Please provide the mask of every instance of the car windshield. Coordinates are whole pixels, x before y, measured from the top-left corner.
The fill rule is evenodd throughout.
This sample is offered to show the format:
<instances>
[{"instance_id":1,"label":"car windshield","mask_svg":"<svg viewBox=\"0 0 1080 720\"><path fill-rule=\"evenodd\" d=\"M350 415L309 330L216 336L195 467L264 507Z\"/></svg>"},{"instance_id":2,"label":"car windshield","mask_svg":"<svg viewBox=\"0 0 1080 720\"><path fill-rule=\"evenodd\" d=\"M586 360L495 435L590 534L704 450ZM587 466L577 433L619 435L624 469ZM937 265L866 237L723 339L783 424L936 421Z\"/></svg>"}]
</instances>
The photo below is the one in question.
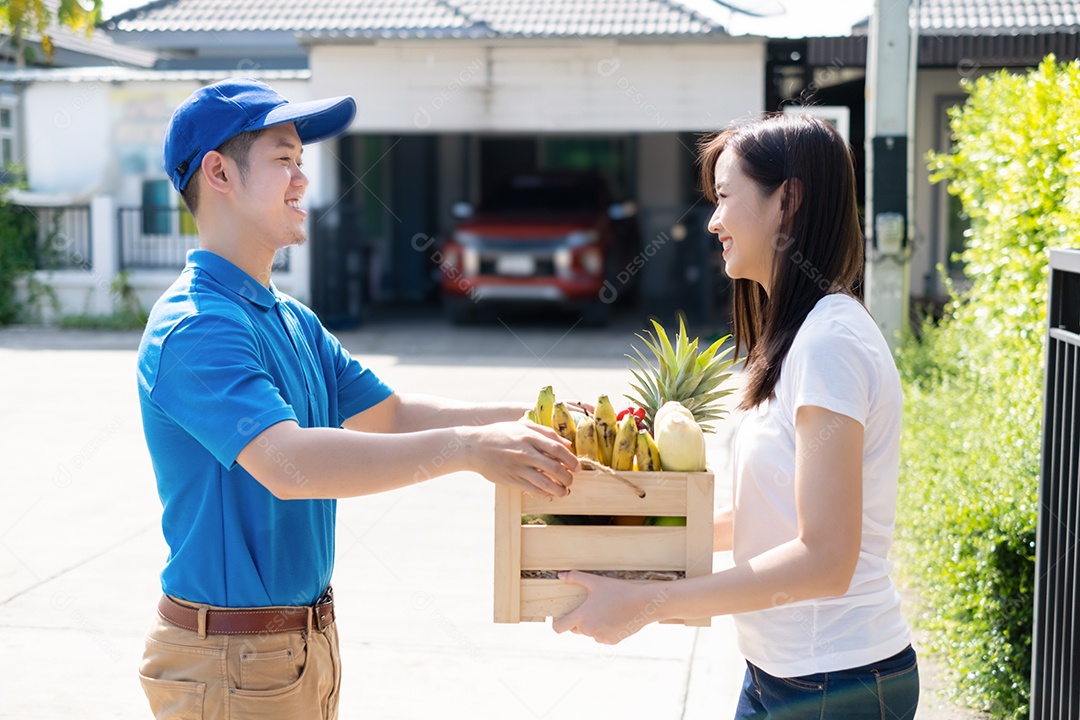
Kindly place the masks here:
<instances>
[{"instance_id":1,"label":"car windshield","mask_svg":"<svg viewBox=\"0 0 1080 720\"><path fill-rule=\"evenodd\" d=\"M600 206L601 200L596 184L586 181L570 179L558 179L527 176L515 178L508 182L492 189L483 205L483 210L490 212L520 212L525 213L538 212L576 213L593 212Z\"/></svg>"}]
</instances>

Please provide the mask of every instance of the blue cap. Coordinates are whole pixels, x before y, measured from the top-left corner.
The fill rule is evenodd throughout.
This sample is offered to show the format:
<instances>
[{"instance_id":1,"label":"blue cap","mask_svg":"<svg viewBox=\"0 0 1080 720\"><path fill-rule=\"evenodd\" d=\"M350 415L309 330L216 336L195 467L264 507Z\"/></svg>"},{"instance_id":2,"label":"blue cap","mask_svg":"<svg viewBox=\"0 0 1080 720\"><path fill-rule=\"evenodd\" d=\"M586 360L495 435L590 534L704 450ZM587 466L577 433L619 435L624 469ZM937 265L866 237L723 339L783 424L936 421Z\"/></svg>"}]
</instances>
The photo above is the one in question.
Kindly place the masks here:
<instances>
[{"instance_id":1,"label":"blue cap","mask_svg":"<svg viewBox=\"0 0 1080 720\"><path fill-rule=\"evenodd\" d=\"M229 78L204 87L196 91L174 111L165 133L163 156L164 167L176 190L182 191L199 167L204 156L240 133L293 122L302 143L314 143L337 136L347 129L355 116L356 106L352 97L344 96L292 104L263 82L247 78Z\"/></svg>"}]
</instances>

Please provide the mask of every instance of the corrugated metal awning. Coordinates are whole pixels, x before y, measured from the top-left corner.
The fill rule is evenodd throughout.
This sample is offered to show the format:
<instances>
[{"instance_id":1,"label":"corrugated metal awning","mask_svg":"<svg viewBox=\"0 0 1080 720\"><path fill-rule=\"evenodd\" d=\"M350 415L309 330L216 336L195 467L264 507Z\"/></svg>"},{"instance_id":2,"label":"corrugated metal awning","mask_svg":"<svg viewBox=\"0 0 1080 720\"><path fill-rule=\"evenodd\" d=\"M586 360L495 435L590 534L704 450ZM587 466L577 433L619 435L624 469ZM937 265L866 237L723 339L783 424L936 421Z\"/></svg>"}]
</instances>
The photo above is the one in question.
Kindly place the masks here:
<instances>
[{"instance_id":1,"label":"corrugated metal awning","mask_svg":"<svg viewBox=\"0 0 1080 720\"><path fill-rule=\"evenodd\" d=\"M1002 67L1035 65L1051 52L1060 60L1071 60L1080 57L1080 34L1071 31L1051 34L1028 33L1005 35L947 35L923 34L919 40L919 67ZM868 36L807 38L807 63L812 66L864 67L866 63Z\"/></svg>"}]
</instances>

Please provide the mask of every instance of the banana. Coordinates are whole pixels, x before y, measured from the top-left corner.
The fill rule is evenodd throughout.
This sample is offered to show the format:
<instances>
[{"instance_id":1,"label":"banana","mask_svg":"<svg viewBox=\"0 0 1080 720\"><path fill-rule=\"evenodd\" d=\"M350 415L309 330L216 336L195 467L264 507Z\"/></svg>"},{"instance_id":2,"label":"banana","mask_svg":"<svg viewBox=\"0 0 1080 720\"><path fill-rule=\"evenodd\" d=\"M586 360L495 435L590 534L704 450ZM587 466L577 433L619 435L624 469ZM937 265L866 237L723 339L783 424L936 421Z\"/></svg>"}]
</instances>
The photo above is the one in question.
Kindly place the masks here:
<instances>
[{"instance_id":1,"label":"banana","mask_svg":"<svg viewBox=\"0 0 1080 720\"><path fill-rule=\"evenodd\" d=\"M537 423L537 417L534 409L528 409L519 420L535 423L533 424Z\"/></svg>"},{"instance_id":2,"label":"banana","mask_svg":"<svg viewBox=\"0 0 1080 720\"><path fill-rule=\"evenodd\" d=\"M576 449L575 451L578 456L601 462L599 451L598 439L594 419L586 417L577 425L576 432Z\"/></svg>"},{"instance_id":3,"label":"banana","mask_svg":"<svg viewBox=\"0 0 1080 720\"><path fill-rule=\"evenodd\" d=\"M573 418L563 402L558 402L553 407L553 414L551 426L558 434L571 442L571 450L575 452L577 431L575 422Z\"/></svg>"},{"instance_id":4,"label":"banana","mask_svg":"<svg viewBox=\"0 0 1080 720\"><path fill-rule=\"evenodd\" d=\"M552 386L549 385L542 388L539 393L536 403L535 408L537 419L537 424L547 427L552 427L552 416L555 397Z\"/></svg>"},{"instance_id":5,"label":"banana","mask_svg":"<svg viewBox=\"0 0 1080 720\"><path fill-rule=\"evenodd\" d=\"M618 427L612 458L609 465L613 470L622 471L632 471L637 442L637 431L636 418L629 413Z\"/></svg>"},{"instance_id":6,"label":"banana","mask_svg":"<svg viewBox=\"0 0 1080 720\"><path fill-rule=\"evenodd\" d=\"M598 399L594 413L596 428L597 440L600 450L599 460L604 464L613 467L612 460L617 429L616 413L607 395L601 395Z\"/></svg>"},{"instance_id":7,"label":"banana","mask_svg":"<svg viewBox=\"0 0 1080 720\"><path fill-rule=\"evenodd\" d=\"M636 457L639 471L660 471L662 469L659 450L651 435L647 431L643 430L638 432L636 442Z\"/></svg>"}]
</instances>

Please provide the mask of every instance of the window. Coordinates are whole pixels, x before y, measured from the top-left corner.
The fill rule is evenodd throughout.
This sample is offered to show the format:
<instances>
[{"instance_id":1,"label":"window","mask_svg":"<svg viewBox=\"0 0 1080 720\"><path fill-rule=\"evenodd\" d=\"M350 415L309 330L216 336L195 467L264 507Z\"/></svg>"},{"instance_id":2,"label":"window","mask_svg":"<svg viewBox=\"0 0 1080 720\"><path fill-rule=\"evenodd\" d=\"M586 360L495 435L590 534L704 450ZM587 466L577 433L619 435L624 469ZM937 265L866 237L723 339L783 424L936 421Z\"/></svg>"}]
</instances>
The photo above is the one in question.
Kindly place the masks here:
<instances>
[{"instance_id":1,"label":"window","mask_svg":"<svg viewBox=\"0 0 1080 720\"><path fill-rule=\"evenodd\" d=\"M142 235L172 235L171 222L173 211L171 204L171 183L167 180L147 180L142 183Z\"/></svg>"},{"instance_id":2,"label":"window","mask_svg":"<svg viewBox=\"0 0 1080 720\"><path fill-rule=\"evenodd\" d=\"M170 181L166 179L143 180L141 194L142 208L141 231L143 235L174 235L174 224L178 221L179 235L197 235L197 229L192 215L178 194L174 192Z\"/></svg>"},{"instance_id":3,"label":"window","mask_svg":"<svg viewBox=\"0 0 1080 720\"><path fill-rule=\"evenodd\" d=\"M0 170L6 170L13 164L17 164L21 159L18 154L15 100L8 96L0 96Z\"/></svg>"}]
</instances>

